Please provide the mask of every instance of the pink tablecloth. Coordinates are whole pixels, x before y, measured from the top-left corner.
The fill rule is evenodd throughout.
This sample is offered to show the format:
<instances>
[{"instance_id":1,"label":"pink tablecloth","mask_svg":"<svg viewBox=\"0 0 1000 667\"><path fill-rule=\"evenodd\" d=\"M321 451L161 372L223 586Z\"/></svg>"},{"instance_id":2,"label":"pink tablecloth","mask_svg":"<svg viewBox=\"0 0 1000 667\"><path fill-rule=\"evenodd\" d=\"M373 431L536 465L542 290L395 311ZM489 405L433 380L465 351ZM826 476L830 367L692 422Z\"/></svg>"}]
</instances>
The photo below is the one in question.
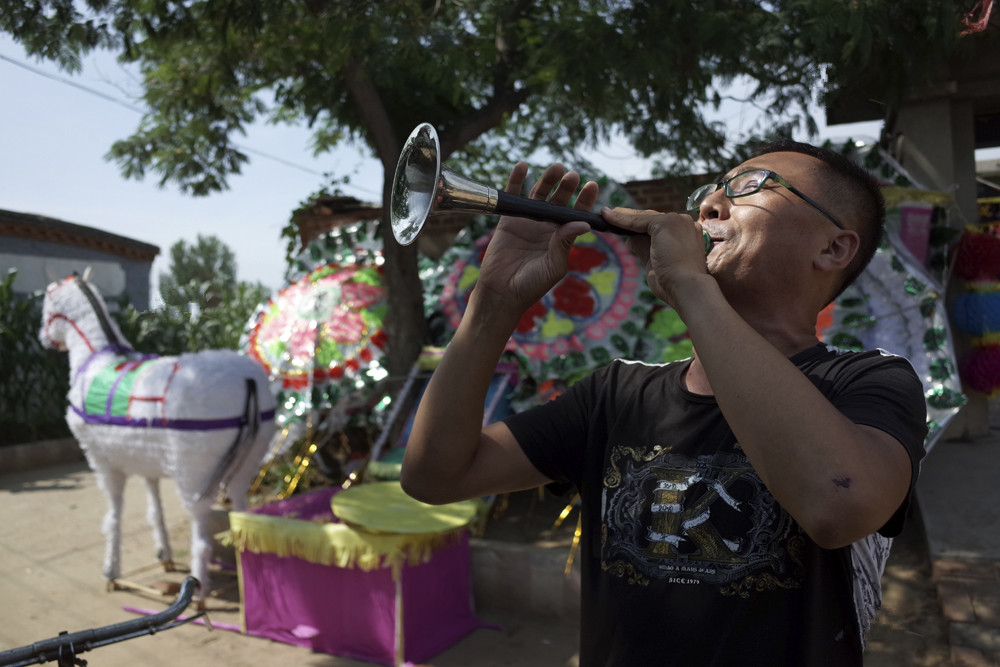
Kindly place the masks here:
<instances>
[{"instance_id":1,"label":"pink tablecloth","mask_svg":"<svg viewBox=\"0 0 1000 667\"><path fill-rule=\"evenodd\" d=\"M323 565L299 558L239 550L246 633L327 653L388 665L395 664L396 585L390 568L366 571ZM483 624L475 615L471 591L468 534L464 531L455 541L436 550L428 563L403 566L401 574L405 660L412 662L425 662ZM254 513L285 517L288 522L326 518L335 523L329 500L338 489L323 489L257 509Z\"/></svg>"}]
</instances>

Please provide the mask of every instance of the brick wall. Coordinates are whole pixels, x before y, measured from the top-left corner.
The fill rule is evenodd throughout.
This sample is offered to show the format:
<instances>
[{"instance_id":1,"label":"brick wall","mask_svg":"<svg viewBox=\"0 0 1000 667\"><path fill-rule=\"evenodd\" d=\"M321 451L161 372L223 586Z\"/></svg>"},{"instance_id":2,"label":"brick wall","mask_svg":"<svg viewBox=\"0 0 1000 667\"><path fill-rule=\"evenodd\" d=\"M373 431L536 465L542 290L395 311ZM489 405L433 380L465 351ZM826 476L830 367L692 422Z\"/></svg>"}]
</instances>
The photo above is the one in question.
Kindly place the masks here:
<instances>
[{"instance_id":1,"label":"brick wall","mask_svg":"<svg viewBox=\"0 0 1000 667\"><path fill-rule=\"evenodd\" d=\"M313 240L329 230L366 221L376 223L380 220L382 213L381 207L363 203L351 197L325 197L318 200L308 207L301 209L293 215L299 227L300 242L302 250ZM443 236L452 237L468 223L469 216L462 214L445 214L433 216L428 220L420 238Z\"/></svg>"},{"instance_id":2,"label":"brick wall","mask_svg":"<svg viewBox=\"0 0 1000 667\"><path fill-rule=\"evenodd\" d=\"M680 176L676 177L628 182L622 185L637 202L640 208L667 212L684 210L687 198L697 187L713 180L711 176Z\"/></svg>"},{"instance_id":3,"label":"brick wall","mask_svg":"<svg viewBox=\"0 0 1000 667\"><path fill-rule=\"evenodd\" d=\"M381 214L381 208L371 204L364 203L352 197L323 197L316 199L310 206L297 210L293 216L299 228L301 248L304 249L310 242L331 229L368 220L377 221Z\"/></svg>"}]
</instances>

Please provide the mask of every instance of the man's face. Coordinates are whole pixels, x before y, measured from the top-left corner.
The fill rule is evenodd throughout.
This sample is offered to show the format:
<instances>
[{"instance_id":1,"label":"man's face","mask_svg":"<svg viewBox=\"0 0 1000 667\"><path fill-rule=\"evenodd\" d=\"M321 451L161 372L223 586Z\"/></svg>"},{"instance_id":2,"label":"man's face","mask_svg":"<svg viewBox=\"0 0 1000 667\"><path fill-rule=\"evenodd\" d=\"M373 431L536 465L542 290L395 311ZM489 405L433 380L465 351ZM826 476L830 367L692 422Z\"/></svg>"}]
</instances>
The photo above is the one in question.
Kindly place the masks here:
<instances>
[{"instance_id":1,"label":"man's face","mask_svg":"<svg viewBox=\"0 0 1000 667\"><path fill-rule=\"evenodd\" d=\"M733 199L726 197L721 187L702 202L699 212L699 222L712 238L714 245L707 259L708 269L730 297L762 298L771 295L779 295L795 289L811 272L812 259L828 240L830 234L839 231L825 216L787 189L769 179L760 191L754 194ZM808 196L825 204L821 164L816 158L798 153L783 152L768 154L749 160L726 174L724 180L749 169L768 169L774 171Z\"/></svg>"}]
</instances>

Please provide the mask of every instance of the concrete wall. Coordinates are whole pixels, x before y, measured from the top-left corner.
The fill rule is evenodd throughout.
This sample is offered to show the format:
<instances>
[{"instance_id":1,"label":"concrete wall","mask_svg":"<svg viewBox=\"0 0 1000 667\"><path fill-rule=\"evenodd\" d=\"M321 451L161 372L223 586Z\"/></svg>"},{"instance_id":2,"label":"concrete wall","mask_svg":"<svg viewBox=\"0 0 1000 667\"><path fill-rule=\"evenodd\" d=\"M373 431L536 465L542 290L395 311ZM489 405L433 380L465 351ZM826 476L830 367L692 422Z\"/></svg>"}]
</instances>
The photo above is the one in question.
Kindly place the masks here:
<instances>
[{"instance_id":1,"label":"concrete wall","mask_svg":"<svg viewBox=\"0 0 1000 667\"><path fill-rule=\"evenodd\" d=\"M974 106L972 100L938 96L909 102L900 109L896 129L901 138L898 142L900 163L922 186L928 189L952 193L955 197L958 216L954 224L962 226L978 221L978 206L976 198L976 178ZM989 433L989 403L986 395L965 388L968 403L950 424L946 438L980 438ZM971 347L971 340L953 328L957 358L962 359ZM949 282L948 307L964 288L959 279Z\"/></svg>"},{"instance_id":2,"label":"concrete wall","mask_svg":"<svg viewBox=\"0 0 1000 667\"><path fill-rule=\"evenodd\" d=\"M26 295L42 290L51 282L65 277L75 272L82 274L87 267L92 268L91 279L113 308L117 298L125 294L138 309L148 309L150 301L150 273L153 261L160 251L157 246L95 228L35 214L0 209L0 271L5 276L10 269L18 269L13 288L15 293Z\"/></svg>"},{"instance_id":3,"label":"concrete wall","mask_svg":"<svg viewBox=\"0 0 1000 667\"><path fill-rule=\"evenodd\" d=\"M47 273L52 272L56 278L62 278L74 272L82 273L89 266L92 270L91 280L112 307L115 300L124 293L139 310L147 310L150 306L150 262L119 257L112 254L92 249L33 239L5 237L0 248L0 273L5 275L10 268L19 269L14 285L14 292L26 295L38 290L43 290L51 280Z\"/></svg>"}]
</instances>

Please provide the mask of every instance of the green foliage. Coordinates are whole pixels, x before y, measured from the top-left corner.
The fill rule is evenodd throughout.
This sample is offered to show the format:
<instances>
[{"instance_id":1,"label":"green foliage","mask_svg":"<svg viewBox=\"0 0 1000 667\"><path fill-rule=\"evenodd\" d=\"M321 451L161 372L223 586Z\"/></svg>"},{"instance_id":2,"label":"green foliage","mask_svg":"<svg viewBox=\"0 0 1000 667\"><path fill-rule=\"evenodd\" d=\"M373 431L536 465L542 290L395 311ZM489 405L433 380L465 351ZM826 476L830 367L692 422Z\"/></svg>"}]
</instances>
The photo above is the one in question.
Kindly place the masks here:
<instances>
[{"instance_id":1,"label":"green foliage","mask_svg":"<svg viewBox=\"0 0 1000 667\"><path fill-rule=\"evenodd\" d=\"M768 107L767 126L783 122L816 128L806 109L818 91L825 94L875 81L889 113L907 91L931 77L959 48L959 22L969 3L961 0L770 0L667 0L660 2L447 2L343 0L322 3L261 0L233 3L192 0L186 2L34 0L1 0L0 28L22 42L29 52L74 70L81 54L97 47L111 48L141 68L148 111L134 135L116 143L109 154L129 177L143 177L148 170L198 196L226 187L227 175L238 173L248 158L231 143L257 117L289 123L306 122L314 129L314 149L321 153L348 139L367 143L389 165L404 135L418 120L430 121L443 130L447 155L496 128L519 157L543 146L559 157L622 130L643 156L666 152L677 165L718 157L725 163L732 136L704 116L726 98L726 85L737 80L753 84L747 102ZM471 155L488 149L485 145L469 148Z\"/></svg>"},{"instance_id":2,"label":"green foliage","mask_svg":"<svg viewBox=\"0 0 1000 667\"><path fill-rule=\"evenodd\" d=\"M168 272L160 274L160 293L166 305L184 309L191 303L202 309L215 308L236 286L236 263L233 251L214 235L206 236L198 234L197 243L189 245L183 240L176 242L170 249L170 264Z\"/></svg>"},{"instance_id":3,"label":"green foliage","mask_svg":"<svg viewBox=\"0 0 1000 667\"><path fill-rule=\"evenodd\" d=\"M23 443L70 435L65 420L66 400L69 384L68 361L66 355L44 349L37 336L41 326L41 294L32 295L29 299L18 299L12 289L17 270L12 270L0 283L0 445Z\"/></svg>"},{"instance_id":4,"label":"green foliage","mask_svg":"<svg viewBox=\"0 0 1000 667\"><path fill-rule=\"evenodd\" d=\"M228 246L215 236L198 235L196 244L189 245L180 240L170 248L171 261L169 271L160 275L160 293L166 307L157 310L141 312L124 302L119 310L123 333L136 349L164 354L177 354L208 349L237 349L247 322L257 306L269 298L270 291L261 284L235 280L237 268L234 254Z\"/></svg>"},{"instance_id":5,"label":"green foliage","mask_svg":"<svg viewBox=\"0 0 1000 667\"><path fill-rule=\"evenodd\" d=\"M163 355L173 355L210 349L239 349L242 335L255 309L269 297L269 291L264 286L240 281L233 289L225 293L217 304L211 308L190 310L167 306L156 310L140 311L127 302L121 303L114 315L125 337L136 350Z\"/></svg>"},{"instance_id":6,"label":"green foliage","mask_svg":"<svg viewBox=\"0 0 1000 667\"><path fill-rule=\"evenodd\" d=\"M143 352L165 355L177 355L188 351L191 329L195 326L188 311L165 307L160 309L141 311L137 309L129 302L123 299L118 308L112 315L119 325L125 339L129 341L134 348Z\"/></svg>"}]
</instances>

